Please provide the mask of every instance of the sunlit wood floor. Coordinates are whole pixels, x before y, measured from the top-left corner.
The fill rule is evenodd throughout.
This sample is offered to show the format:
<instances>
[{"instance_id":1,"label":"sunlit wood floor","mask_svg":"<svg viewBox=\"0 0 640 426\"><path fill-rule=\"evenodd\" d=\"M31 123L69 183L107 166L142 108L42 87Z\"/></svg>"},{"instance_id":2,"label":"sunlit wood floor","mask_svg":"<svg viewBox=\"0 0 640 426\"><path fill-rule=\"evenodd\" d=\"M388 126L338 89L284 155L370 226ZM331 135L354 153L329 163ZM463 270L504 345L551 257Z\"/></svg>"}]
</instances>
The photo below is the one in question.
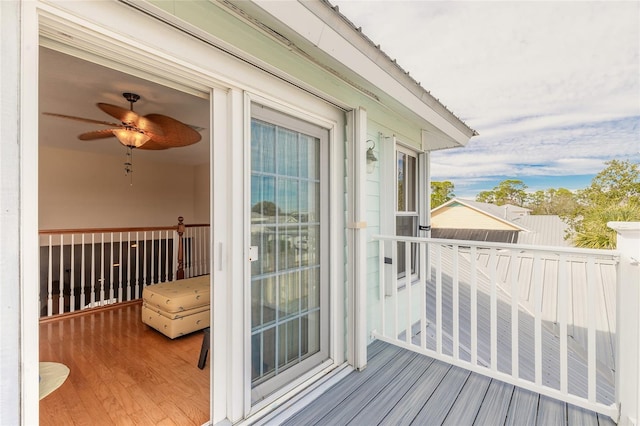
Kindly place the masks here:
<instances>
[{"instance_id":1,"label":"sunlit wood floor","mask_svg":"<svg viewBox=\"0 0 640 426\"><path fill-rule=\"evenodd\" d=\"M140 302L120 307L105 309L82 315L43 322L40 326L40 361L61 362L70 368L70 375L61 387L40 401L40 425L201 425L209 421L209 385L210 363L208 358L204 371L196 368L204 333L198 332L172 340L141 323Z\"/></svg>"}]
</instances>

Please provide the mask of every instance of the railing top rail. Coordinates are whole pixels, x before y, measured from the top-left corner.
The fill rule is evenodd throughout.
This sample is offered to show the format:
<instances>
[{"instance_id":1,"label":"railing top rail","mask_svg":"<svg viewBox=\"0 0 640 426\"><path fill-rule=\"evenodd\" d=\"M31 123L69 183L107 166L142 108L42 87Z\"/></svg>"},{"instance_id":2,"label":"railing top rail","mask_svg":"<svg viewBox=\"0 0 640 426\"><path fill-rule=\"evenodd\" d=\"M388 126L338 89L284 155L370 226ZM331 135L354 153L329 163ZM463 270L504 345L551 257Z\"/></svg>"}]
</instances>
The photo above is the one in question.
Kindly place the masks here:
<instances>
[{"instance_id":1,"label":"railing top rail","mask_svg":"<svg viewBox=\"0 0 640 426\"><path fill-rule=\"evenodd\" d=\"M109 228L89 228L67 229L59 229L39 230L39 235L58 234L93 234L119 232L134 232L153 231L176 230L178 225L173 225L171 226L141 227L131 227ZM192 224L184 226L188 227L196 227L211 226L208 224Z\"/></svg>"},{"instance_id":2,"label":"railing top rail","mask_svg":"<svg viewBox=\"0 0 640 426\"><path fill-rule=\"evenodd\" d=\"M593 249L569 247L532 245L507 243L489 242L485 242L469 240L443 239L420 237L409 237L390 235L374 235L373 239L384 241L403 241L419 243L428 243L446 245L485 247L489 248L506 249L518 251L563 253L564 254L577 255L602 256L617 260L620 254L617 250Z\"/></svg>"}]
</instances>

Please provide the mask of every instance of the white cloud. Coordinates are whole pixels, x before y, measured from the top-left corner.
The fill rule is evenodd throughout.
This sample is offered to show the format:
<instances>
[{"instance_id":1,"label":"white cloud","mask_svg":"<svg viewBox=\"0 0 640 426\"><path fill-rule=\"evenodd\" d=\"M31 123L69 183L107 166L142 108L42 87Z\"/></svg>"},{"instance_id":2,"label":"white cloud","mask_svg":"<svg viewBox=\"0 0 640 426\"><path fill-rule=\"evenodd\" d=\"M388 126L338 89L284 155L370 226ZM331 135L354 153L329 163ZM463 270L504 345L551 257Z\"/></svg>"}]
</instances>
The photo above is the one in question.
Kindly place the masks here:
<instances>
[{"instance_id":1,"label":"white cloud","mask_svg":"<svg viewBox=\"0 0 640 426\"><path fill-rule=\"evenodd\" d=\"M598 173L607 159L621 158L639 162L640 128L640 2L447 2L423 1L333 1L347 17L417 80L471 127L481 133L464 149L434 152L432 159L434 178L451 179L458 186L491 176L536 176L542 174L556 176Z\"/></svg>"}]
</instances>

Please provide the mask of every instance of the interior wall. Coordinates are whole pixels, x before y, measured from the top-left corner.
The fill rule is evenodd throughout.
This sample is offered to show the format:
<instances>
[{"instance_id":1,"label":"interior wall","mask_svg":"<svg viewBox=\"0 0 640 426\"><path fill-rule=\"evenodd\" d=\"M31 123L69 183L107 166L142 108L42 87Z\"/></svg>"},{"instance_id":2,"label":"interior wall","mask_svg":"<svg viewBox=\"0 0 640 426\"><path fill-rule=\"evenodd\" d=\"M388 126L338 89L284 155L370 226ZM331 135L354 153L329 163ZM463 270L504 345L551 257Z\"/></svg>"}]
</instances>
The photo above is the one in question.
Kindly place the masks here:
<instances>
[{"instance_id":1,"label":"interior wall","mask_svg":"<svg viewBox=\"0 0 640 426\"><path fill-rule=\"evenodd\" d=\"M200 167L199 172L192 166L151 162L145 152L133 152L133 186L125 174L123 165L125 157L123 148L121 156L114 156L54 148L41 145L39 149L39 229L59 229L123 227L165 226L177 224L177 216L183 216L187 224L201 219L203 223L208 223L208 201L197 200L206 190L208 199L208 165ZM204 168L207 174L203 178ZM207 183L204 189L203 181Z\"/></svg>"},{"instance_id":2,"label":"interior wall","mask_svg":"<svg viewBox=\"0 0 640 426\"><path fill-rule=\"evenodd\" d=\"M210 176L210 164L206 164L195 166L194 187L195 198L194 201L194 215L193 219L185 217L186 223L208 224L210 221L210 185L211 181Z\"/></svg>"}]
</instances>

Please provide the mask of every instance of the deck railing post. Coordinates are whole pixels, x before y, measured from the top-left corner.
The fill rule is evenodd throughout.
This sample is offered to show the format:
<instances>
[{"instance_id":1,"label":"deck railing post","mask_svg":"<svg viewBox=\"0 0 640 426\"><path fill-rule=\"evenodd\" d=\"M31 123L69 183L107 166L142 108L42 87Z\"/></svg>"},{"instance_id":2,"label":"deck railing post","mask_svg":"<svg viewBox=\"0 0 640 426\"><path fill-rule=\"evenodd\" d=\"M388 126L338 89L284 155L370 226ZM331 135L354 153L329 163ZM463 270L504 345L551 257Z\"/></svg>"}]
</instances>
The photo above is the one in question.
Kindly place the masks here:
<instances>
[{"instance_id":1,"label":"deck railing post","mask_svg":"<svg viewBox=\"0 0 640 426\"><path fill-rule=\"evenodd\" d=\"M609 222L608 226L617 232L617 249L620 254L617 272L616 365L616 402L619 408L619 419L615 419L619 425L636 425L640 420L640 279L640 222Z\"/></svg>"}]
</instances>

